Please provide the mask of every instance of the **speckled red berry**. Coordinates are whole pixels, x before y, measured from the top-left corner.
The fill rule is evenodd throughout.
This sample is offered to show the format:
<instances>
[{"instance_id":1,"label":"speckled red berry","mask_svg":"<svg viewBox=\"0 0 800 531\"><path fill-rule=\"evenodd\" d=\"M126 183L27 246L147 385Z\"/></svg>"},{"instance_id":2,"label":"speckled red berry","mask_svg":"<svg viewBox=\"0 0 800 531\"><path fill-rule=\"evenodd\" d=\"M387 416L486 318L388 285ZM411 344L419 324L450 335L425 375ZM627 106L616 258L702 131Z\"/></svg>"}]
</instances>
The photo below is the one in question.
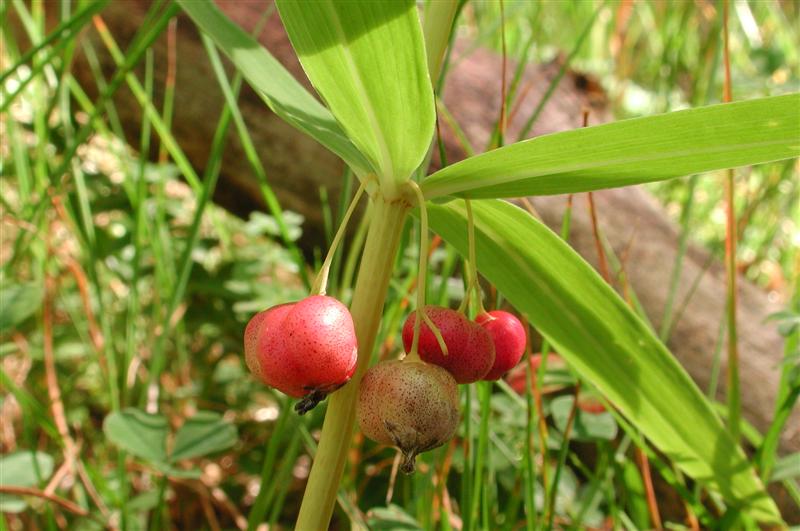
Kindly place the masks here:
<instances>
[{"instance_id":1,"label":"speckled red berry","mask_svg":"<svg viewBox=\"0 0 800 531\"><path fill-rule=\"evenodd\" d=\"M305 397L296 408L301 414L313 407L329 393L346 383L354 373L357 359L357 342L351 315L346 307L335 298L324 296L310 296L298 302L276 306L255 315L245 330L245 353L247 364L254 375L264 383L296 398Z\"/></svg>"},{"instance_id":2,"label":"speckled red berry","mask_svg":"<svg viewBox=\"0 0 800 531\"><path fill-rule=\"evenodd\" d=\"M478 315L475 320L479 324L488 332L492 339L495 350L495 360L493 366L483 380L496 380L518 364L525 351L527 341L525 328L517 317L510 313L499 310Z\"/></svg>"},{"instance_id":3,"label":"speckled red berry","mask_svg":"<svg viewBox=\"0 0 800 531\"><path fill-rule=\"evenodd\" d=\"M443 445L453 437L459 422L459 396L456 382L449 372L437 366L419 361L406 360L402 361L394 360L379 363L369 369L362 379L357 404L357 417L363 434L377 442L398 447L405 456L400 470L409 473L413 472L415 459L417 454Z\"/></svg>"},{"instance_id":4,"label":"speckled red berry","mask_svg":"<svg viewBox=\"0 0 800 531\"><path fill-rule=\"evenodd\" d=\"M280 323L291 308L296 303L284 303L262 311L251 318L247 325L244 335L244 344L245 360L249 369L257 378L261 379L261 367L260 356L258 356L258 340L260 332L264 328L274 329L276 323Z\"/></svg>"},{"instance_id":5,"label":"speckled red berry","mask_svg":"<svg viewBox=\"0 0 800 531\"><path fill-rule=\"evenodd\" d=\"M447 348L447 356L443 353L434 334L424 322L421 323L418 353L422 360L442 367L449 371L459 384L470 383L480 380L488 373L495 360L494 346L488 332L459 312L448 308L430 305L424 307L425 313L439 330ZM402 331L403 342L406 352L410 352L413 340L414 326L417 312L412 312L407 318Z\"/></svg>"}]
</instances>

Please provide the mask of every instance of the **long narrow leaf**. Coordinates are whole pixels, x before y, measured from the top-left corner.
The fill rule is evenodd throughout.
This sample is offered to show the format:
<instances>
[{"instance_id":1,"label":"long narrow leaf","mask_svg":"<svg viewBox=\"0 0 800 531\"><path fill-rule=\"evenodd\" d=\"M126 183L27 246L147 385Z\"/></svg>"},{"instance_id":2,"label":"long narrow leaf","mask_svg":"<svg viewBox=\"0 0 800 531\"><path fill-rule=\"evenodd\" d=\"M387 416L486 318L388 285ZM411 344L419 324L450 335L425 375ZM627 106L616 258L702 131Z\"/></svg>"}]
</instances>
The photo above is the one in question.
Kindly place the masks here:
<instances>
[{"instance_id":1,"label":"long narrow leaf","mask_svg":"<svg viewBox=\"0 0 800 531\"><path fill-rule=\"evenodd\" d=\"M727 501L748 511L757 519L771 521L779 518L776 507L741 450L733 441L701 392L683 369L651 331L589 265L555 234L522 210L505 201L473 201L478 268L554 346L584 378L590 381L662 451L685 472L703 484L721 493ZM428 208L431 227L463 254L467 253L466 213L461 201Z\"/></svg>"},{"instance_id":2,"label":"long narrow leaf","mask_svg":"<svg viewBox=\"0 0 800 531\"><path fill-rule=\"evenodd\" d=\"M435 117L433 95L426 64L424 41L415 2L411 0L374 0L367 2L342 2L330 0L319 0L310 3L293 0L278 0L277 6L290 39L309 78L347 134L372 163L385 186L384 194L391 192L393 186L408 179L426 154L432 137Z\"/></svg>"},{"instance_id":3,"label":"long narrow leaf","mask_svg":"<svg viewBox=\"0 0 800 531\"><path fill-rule=\"evenodd\" d=\"M313 97L267 50L227 17L210 0L178 0L179 4L201 30L209 36L232 61L250 84L274 112L290 124L312 137L341 158L360 174L370 171L370 164L347 137L328 109Z\"/></svg>"},{"instance_id":4,"label":"long narrow leaf","mask_svg":"<svg viewBox=\"0 0 800 531\"><path fill-rule=\"evenodd\" d=\"M697 173L797 157L800 153L800 93L717 105L634 119L547 135L503 147L443 168L423 181L422 188L427 199L448 195L473 198L513 197L581 192L651 182Z\"/></svg>"}]
</instances>

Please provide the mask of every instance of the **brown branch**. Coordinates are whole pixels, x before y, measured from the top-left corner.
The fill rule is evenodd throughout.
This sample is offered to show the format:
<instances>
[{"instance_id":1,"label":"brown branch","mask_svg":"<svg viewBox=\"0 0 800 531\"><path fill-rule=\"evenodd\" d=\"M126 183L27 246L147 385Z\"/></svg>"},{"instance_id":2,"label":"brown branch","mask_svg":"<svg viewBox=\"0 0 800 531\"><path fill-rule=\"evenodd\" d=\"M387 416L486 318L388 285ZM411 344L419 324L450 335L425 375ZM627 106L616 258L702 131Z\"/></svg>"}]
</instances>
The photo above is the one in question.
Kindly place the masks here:
<instances>
[{"instance_id":1,"label":"brown branch","mask_svg":"<svg viewBox=\"0 0 800 531\"><path fill-rule=\"evenodd\" d=\"M87 319L91 339L95 349L102 359L104 359L103 349L105 344L103 335L97 322L93 311L91 305L88 283L86 275L78 262L70 256L63 255L61 258L74 277L77 285Z\"/></svg>"},{"instance_id":2,"label":"brown branch","mask_svg":"<svg viewBox=\"0 0 800 531\"><path fill-rule=\"evenodd\" d=\"M73 502L55 495L30 487L24 487L4 485L0 485L0 493L7 494L25 496L32 496L48 500L58 505L64 509L74 514L81 516L88 516L89 512Z\"/></svg>"},{"instance_id":3,"label":"brown branch","mask_svg":"<svg viewBox=\"0 0 800 531\"><path fill-rule=\"evenodd\" d=\"M506 132L507 124L507 61L508 63L506 44L505 19L504 2L500 0L501 38L502 51L501 70L501 90L500 95L501 102L499 122L499 135L502 140Z\"/></svg>"},{"instance_id":4,"label":"brown branch","mask_svg":"<svg viewBox=\"0 0 800 531\"><path fill-rule=\"evenodd\" d=\"M176 52L177 36L177 17L170 20L167 30L167 69L165 79L165 94L174 96L176 81L176 70L177 56ZM166 163L168 158L168 152L165 144L162 141L159 146L158 159L159 163ZM171 123L172 118L170 115L167 119L167 124Z\"/></svg>"},{"instance_id":5,"label":"brown branch","mask_svg":"<svg viewBox=\"0 0 800 531\"><path fill-rule=\"evenodd\" d=\"M70 462L66 460L60 465L57 471L53 475L46 486L44 490L45 494L53 494L67 474L69 474L70 470Z\"/></svg>"},{"instance_id":6,"label":"brown branch","mask_svg":"<svg viewBox=\"0 0 800 531\"><path fill-rule=\"evenodd\" d=\"M110 520L110 512L96 489L90 479L82 461L79 460L77 468L78 474L87 493L93 501L107 522Z\"/></svg>"},{"instance_id":7,"label":"brown branch","mask_svg":"<svg viewBox=\"0 0 800 531\"><path fill-rule=\"evenodd\" d=\"M635 451L635 457L641 473L646 493L646 499L650 516L654 529L659 530L663 528L654 489L649 461L646 454L642 448L636 446Z\"/></svg>"},{"instance_id":8,"label":"brown branch","mask_svg":"<svg viewBox=\"0 0 800 531\"><path fill-rule=\"evenodd\" d=\"M53 302L55 298L57 289L57 279L52 275L46 273L44 281L45 287L43 303L43 353L46 384L51 404L51 409L58 432L64 444L64 458L70 465L70 470L74 470L74 461L76 453L75 444L70 434L67 422L56 370L53 341L53 325L54 319ZM54 254L52 238L53 227L51 222L46 237L47 256L51 258ZM58 204L57 198L52 196L54 206Z\"/></svg>"}]
</instances>

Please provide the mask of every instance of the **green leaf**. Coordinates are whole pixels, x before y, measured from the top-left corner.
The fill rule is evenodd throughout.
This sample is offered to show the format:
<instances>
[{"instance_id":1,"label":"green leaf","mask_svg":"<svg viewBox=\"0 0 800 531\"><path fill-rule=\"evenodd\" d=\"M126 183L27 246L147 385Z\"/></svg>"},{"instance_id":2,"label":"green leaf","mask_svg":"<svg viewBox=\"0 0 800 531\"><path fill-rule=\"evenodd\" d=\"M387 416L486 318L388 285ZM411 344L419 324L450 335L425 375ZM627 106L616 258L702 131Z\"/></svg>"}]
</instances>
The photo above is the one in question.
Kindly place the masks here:
<instances>
[{"instance_id":1,"label":"green leaf","mask_svg":"<svg viewBox=\"0 0 800 531\"><path fill-rule=\"evenodd\" d=\"M427 199L448 195L475 198L491 198L572 193L658 181L691 174L797 157L800 153L800 93L705 107L634 119L547 135L520 142L473 157L439 170L423 181L422 188Z\"/></svg>"},{"instance_id":2,"label":"green leaf","mask_svg":"<svg viewBox=\"0 0 800 531\"><path fill-rule=\"evenodd\" d=\"M377 531L390 531L413 530L418 530L422 529L414 518L404 511L402 507L392 504L386 507L375 507L369 510L367 514L367 522L370 530Z\"/></svg>"},{"instance_id":3,"label":"green leaf","mask_svg":"<svg viewBox=\"0 0 800 531\"><path fill-rule=\"evenodd\" d=\"M616 436L618 431L616 423L611 415L606 412L595 414L587 413L579 409L575 412L575 418L570 435L571 439L583 441L602 440L613 440ZM556 427L564 433L574 400L574 396L561 396L552 401L550 407Z\"/></svg>"},{"instance_id":4,"label":"green leaf","mask_svg":"<svg viewBox=\"0 0 800 531\"><path fill-rule=\"evenodd\" d=\"M50 455L42 452L20 451L0 456L0 485L23 487L32 487L48 479L53 474L54 460ZM17 513L23 511L27 506L25 500L16 496L0 494L0 512Z\"/></svg>"},{"instance_id":5,"label":"green leaf","mask_svg":"<svg viewBox=\"0 0 800 531\"><path fill-rule=\"evenodd\" d=\"M41 304L42 300L43 292L41 283L33 282L6 286L0 289L0 333L4 333L19 325L29 317L34 314Z\"/></svg>"},{"instance_id":6,"label":"green leaf","mask_svg":"<svg viewBox=\"0 0 800 531\"><path fill-rule=\"evenodd\" d=\"M641 430L648 439L686 473L705 485L720 492L728 502L746 509L757 519L771 521L779 519L777 510L740 448L735 444L703 395L685 371L646 325L579 255L550 230L522 210L505 201L473 201L478 268L543 335L583 378L589 381ZM466 256L468 250L465 206L459 201L440 206L428 205L431 228Z\"/></svg>"},{"instance_id":7,"label":"green leaf","mask_svg":"<svg viewBox=\"0 0 800 531\"><path fill-rule=\"evenodd\" d=\"M126 501L126 508L130 511L135 512L144 511L148 511L157 507L159 502L159 495L158 490L155 489L146 491Z\"/></svg>"},{"instance_id":8,"label":"green leaf","mask_svg":"<svg viewBox=\"0 0 800 531\"><path fill-rule=\"evenodd\" d=\"M261 45L228 18L210 0L178 0L179 4L201 30L208 35L231 60L247 81L277 115L301 131L307 134L340 157L358 173L363 174L370 171L370 164L347 137L328 109L321 104Z\"/></svg>"},{"instance_id":9,"label":"green leaf","mask_svg":"<svg viewBox=\"0 0 800 531\"><path fill-rule=\"evenodd\" d=\"M111 413L104 421L103 428L105 435L115 444L133 455L152 462L163 463L167 461L166 446L166 441L168 430L168 423L166 418L160 415L152 415L135 408L128 408L121 411Z\"/></svg>"},{"instance_id":10,"label":"green leaf","mask_svg":"<svg viewBox=\"0 0 800 531\"><path fill-rule=\"evenodd\" d=\"M172 463L185 459L203 456L229 448L237 442L237 430L232 424L225 422L219 414L206 411L199 411L192 417L186 420L176 434L174 445L170 459Z\"/></svg>"},{"instance_id":11,"label":"green leaf","mask_svg":"<svg viewBox=\"0 0 800 531\"><path fill-rule=\"evenodd\" d=\"M202 476L202 471L196 468L182 469L184 468L178 468L162 462L155 462L153 464L156 469L165 475L172 478L191 479L200 479Z\"/></svg>"},{"instance_id":12,"label":"green leaf","mask_svg":"<svg viewBox=\"0 0 800 531\"><path fill-rule=\"evenodd\" d=\"M36 485L41 481L47 480L53 474L54 461L51 455L41 452L19 451L6 455L0 456L0 485L16 486L23 487L31 487Z\"/></svg>"},{"instance_id":13,"label":"green leaf","mask_svg":"<svg viewBox=\"0 0 800 531\"><path fill-rule=\"evenodd\" d=\"M277 4L283 23L308 77L353 142L372 163L385 188L384 193L390 193L393 185L406 181L421 162L429 147L433 133L435 115L432 89L426 65L425 49L416 4L411 0L373 0L369 2L346 2L330 0L319 0L311 3L288 0L279 0Z\"/></svg>"}]
</instances>

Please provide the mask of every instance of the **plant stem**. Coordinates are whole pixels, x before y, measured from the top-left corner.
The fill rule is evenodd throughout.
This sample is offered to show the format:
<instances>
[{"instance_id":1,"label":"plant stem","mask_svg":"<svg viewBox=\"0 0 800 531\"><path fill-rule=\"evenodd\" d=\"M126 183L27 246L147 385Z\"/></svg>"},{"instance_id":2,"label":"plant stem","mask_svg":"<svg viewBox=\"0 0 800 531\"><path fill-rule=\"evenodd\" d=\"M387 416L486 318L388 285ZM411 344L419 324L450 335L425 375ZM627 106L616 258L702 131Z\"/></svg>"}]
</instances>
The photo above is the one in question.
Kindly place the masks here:
<instances>
[{"instance_id":1,"label":"plant stem","mask_svg":"<svg viewBox=\"0 0 800 531\"><path fill-rule=\"evenodd\" d=\"M413 181L408 182L416 196L420 211L420 240L417 291L416 316L411 350L405 358L414 361L419 361L418 347L421 323L424 322L435 336L444 356L448 356L448 350L440 331L428 316L424 309L426 294L428 246L428 220L424 197L418 185Z\"/></svg>"},{"instance_id":2,"label":"plant stem","mask_svg":"<svg viewBox=\"0 0 800 531\"><path fill-rule=\"evenodd\" d=\"M335 236L331 244L323 264L310 290L311 294L326 295L329 274L332 262L338 247L346 231L350 219L366 187L367 180L364 180L359 187L346 212L342 220Z\"/></svg>"},{"instance_id":3,"label":"plant stem","mask_svg":"<svg viewBox=\"0 0 800 531\"><path fill-rule=\"evenodd\" d=\"M379 196L371 200L373 213L351 307L359 348L358 365L354 376L349 383L340 390L331 395L316 456L313 464L295 528L305 530L327 529L332 513L350 442L355 419L355 403L360 381L369 364L380 321L403 225L410 205L402 200L388 202Z\"/></svg>"},{"instance_id":4,"label":"plant stem","mask_svg":"<svg viewBox=\"0 0 800 531\"><path fill-rule=\"evenodd\" d=\"M728 402L728 418L729 430L735 441L739 444L741 411L740 394L739 367L739 357L737 341L737 284L736 257L737 229L734 198L734 173L732 169L728 169L726 173L725 187L726 225L725 255L727 288L727 308L726 312L728 340L727 394ZM725 0L723 4L723 27L725 75L723 101L727 103L732 101L729 47L728 17L729 3Z\"/></svg>"}]
</instances>

